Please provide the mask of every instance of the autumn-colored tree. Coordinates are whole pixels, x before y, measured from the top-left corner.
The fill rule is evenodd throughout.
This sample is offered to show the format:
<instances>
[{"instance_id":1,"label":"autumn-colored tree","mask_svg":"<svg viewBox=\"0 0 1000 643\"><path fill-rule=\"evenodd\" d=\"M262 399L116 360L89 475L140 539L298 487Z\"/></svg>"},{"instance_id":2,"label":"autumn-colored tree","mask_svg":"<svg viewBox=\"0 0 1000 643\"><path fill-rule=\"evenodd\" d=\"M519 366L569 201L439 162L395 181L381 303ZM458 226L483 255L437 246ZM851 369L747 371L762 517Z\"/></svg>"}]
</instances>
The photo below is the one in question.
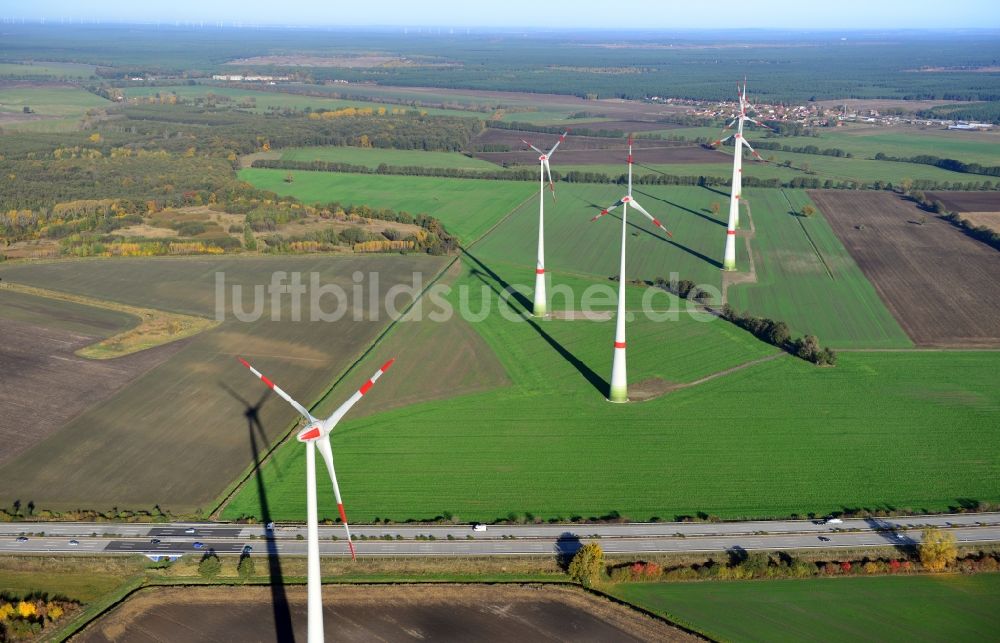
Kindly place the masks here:
<instances>
[{"instance_id":1,"label":"autumn-colored tree","mask_svg":"<svg viewBox=\"0 0 1000 643\"><path fill-rule=\"evenodd\" d=\"M96 143L100 143L102 140L101 134L96 132L95 132L88 137L91 142Z\"/></svg>"},{"instance_id":2,"label":"autumn-colored tree","mask_svg":"<svg viewBox=\"0 0 1000 643\"><path fill-rule=\"evenodd\" d=\"M718 215L720 211L721 207L719 202L713 202L710 207L713 215Z\"/></svg>"},{"instance_id":3,"label":"autumn-colored tree","mask_svg":"<svg viewBox=\"0 0 1000 643\"><path fill-rule=\"evenodd\" d=\"M35 603L22 600L17 604L17 612L20 617L26 619L36 615L37 611Z\"/></svg>"},{"instance_id":4,"label":"autumn-colored tree","mask_svg":"<svg viewBox=\"0 0 1000 643\"><path fill-rule=\"evenodd\" d=\"M64 613L63 608L59 604L51 602L47 604L47 616L49 620L54 621L58 620Z\"/></svg>"},{"instance_id":5,"label":"autumn-colored tree","mask_svg":"<svg viewBox=\"0 0 1000 643\"><path fill-rule=\"evenodd\" d=\"M812 205L806 204L801 208L800 213L804 217L811 217L816 211Z\"/></svg>"},{"instance_id":6,"label":"autumn-colored tree","mask_svg":"<svg viewBox=\"0 0 1000 643\"><path fill-rule=\"evenodd\" d=\"M569 565L568 574L574 580L586 586L590 586L599 580L604 564L604 556L603 551L599 544L591 542L585 545L575 554Z\"/></svg>"},{"instance_id":7,"label":"autumn-colored tree","mask_svg":"<svg viewBox=\"0 0 1000 643\"><path fill-rule=\"evenodd\" d=\"M930 571L941 571L955 563L957 556L956 538L954 534L935 528L925 528L922 533L921 542L918 548L920 561L924 568Z\"/></svg>"},{"instance_id":8,"label":"autumn-colored tree","mask_svg":"<svg viewBox=\"0 0 1000 643\"><path fill-rule=\"evenodd\" d=\"M0 621L6 620L10 618L16 611L14 606L11 603L5 602L0 605Z\"/></svg>"}]
</instances>

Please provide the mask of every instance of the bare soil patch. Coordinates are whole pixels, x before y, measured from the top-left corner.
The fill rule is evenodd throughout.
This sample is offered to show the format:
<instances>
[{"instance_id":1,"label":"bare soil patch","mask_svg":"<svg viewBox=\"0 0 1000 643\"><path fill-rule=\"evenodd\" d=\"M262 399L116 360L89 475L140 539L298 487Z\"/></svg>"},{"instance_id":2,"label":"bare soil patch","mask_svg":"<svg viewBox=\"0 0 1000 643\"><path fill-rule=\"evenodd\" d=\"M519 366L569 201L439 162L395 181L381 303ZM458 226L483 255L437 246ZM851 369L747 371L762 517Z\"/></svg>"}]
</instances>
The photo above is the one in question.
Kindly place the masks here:
<instances>
[{"instance_id":1,"label":"bare soil patch","mask_svg":"<svg viewBox=\"0 0 1000 643\"><path fill-rule=\"evenodd\" d=\"M4 373L0 396L0 463L6 462L43 440L81 412L114 395L119 389L176 353L186 342L177 342L114 360L90 360L75 355L77 351L122 328L123 315L109 315L67 302L53 302L2 290L0 294L0 372Z\"/></svg>"},{"instance_id":2,"label":"bare soil patch","mask_svg":"<svg viewBox=\"0 0 1000 643\"><path fill-rule=\"evenodd\" d=\"M324 625L329 637L342 641L410 641L417 640L482 641L694 641L698 638L621 605L567 587L510 585L448 585L345 585L324 587ZM269 587L180 587L143 590L83 630L71 640L89 643L117 641L272 641L282 638L306 639L306 604L305 587L286 587L291 622L276 626Z\"/></svg>"},{"instance_id":3,"label":"bare soil patch","mask_svg":"<svg viewBox=\"0 0 1000 643\"><path fill-rule=\"evenodd\" d=\"M628 392L630 401L637 402L641 402L654 399L682 387L676 383L669 382L658 378L654 378L629 385Z\"/></svg>"},{"instance_id":4,"label":"bare soil patch","mask_svg":"<svg viewBox=\"0 0 1000 643\"><path fill-rule=\"evenodd\" d=\"M910 201L886 192L857 192L816 190L809 193L850 253L914 343L921 346L986 347L1000 346L1000 283L996 278L1000 271L1000 254L988 246L969 237L948 223L926 214Z\"/></svg>"}]
</instances>

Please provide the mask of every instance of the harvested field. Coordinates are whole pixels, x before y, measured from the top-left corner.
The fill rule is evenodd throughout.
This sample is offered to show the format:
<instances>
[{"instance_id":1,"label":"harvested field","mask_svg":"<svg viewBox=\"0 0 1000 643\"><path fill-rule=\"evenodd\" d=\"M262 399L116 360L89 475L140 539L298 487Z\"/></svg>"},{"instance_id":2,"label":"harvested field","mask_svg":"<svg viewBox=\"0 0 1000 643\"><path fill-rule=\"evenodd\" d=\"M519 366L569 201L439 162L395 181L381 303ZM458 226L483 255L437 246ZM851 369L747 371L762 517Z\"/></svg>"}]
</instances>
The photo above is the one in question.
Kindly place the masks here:
<instances>
[{"instance_id":1,"label":"harvested field","mask_svg":"<svg viewBox=\"0 0 1000 643\"><path fill-rule=\"evenodd\" d=\"M186 342L179 342L114 360L89 360L74 355L76 351L138 323L138 319L121 312L100 309L65 301L54 301L2 289L0 299L0 372L15 376L5 377L0 392L0 443L0 463L8 462L40 442L78 414L110 397L127 384L178 352Z\"/></svg>"},{"instance_id":2,"label":"harvested field","mask_svg":"<svg viewBox=\"0 0 1000 643\"><path fill-rule=\"evenodd\" d=\"M480 585L328 585L323 588L325 630L341 641L475 640L480 641L541 640L562 641L694 641L698 638L621 605L562 586ZM268 587L238 587L158 588L141 591L82 631L72 640L89 643L126 640L135 642L175 640L196 641L255 641L306 640L306 598L304 586L286 588L291 622L276 623Z\"/></svg>"},{"instance_id":3,"label":"harvested field","mask_svg":"<svg viewBox=\"0 0 1000 643\"><path fill-rule=\"evenodd\" d=\"M810 191L810 195L905 331L917 345L973 347L1000 345L1000 283L995 279L1000 272L1000 254L988 246L965 235L946 222L926 215L912 203L893 194L877 192Z\"/></svg>"},{"instance_id":4,"label":"harvested field","mask_svg":"<svg viewBox=\"0 0 1000 643\"><path fill-rule=\"evenodd\" d=\"M616 130L626 133L632 133L654 131L679 128L681 126L671 123L666 123L651 121L617 120L608 120L606 121L596 121L590 122L582 121L574 122L570 125L573 129ZM516 117L512 117L511 120L516 121Z\"/></svg>"},{"instance_id":5,"label":"harvested field","mask_svg":"<svg viewBox=\"0 0 1000 643\"><path fill-rule=\"evenodd\" d=\"M986 227L1000 234L1000 212L971 212L960 214L961 218L967 221L972 225L978 227Z\"/></svg>"},{"instance_id":6,"label":"harvested field","mask_svg":"<svg viewBox=\"0 0 1000 643\"><path fill-rule=\"evenodd\" d=\"M928 199L941 201L950 211L956 211L963 214L968 213L995 213L1000 212L1000 192L994 191L948 191L946 192L930 192L924 193Z\"/></svg>"},{"instance_id":7,"label":"harvested field","mask_svg":"<svg viewBox=\"0 0 1000 643\"><path fill-rule=\"evenodd\" d=\"M0 468L0 500L33 500L37 507L55 510L160 507L178 513L193 513L198 508L209 509L222 490L249 466L252 458L244 412L259 402L258 422L268 443L283 435L297 416L294 410L271 394L236 361L237 354L248 359L307 406L317 401L333 381L388 324L387 315L355 321L348 311L337 322L310 322L310 296L304 296L301 321L292 321L290 297L280 299L280 322L273 322L269 312L256 321L240 322L227 304L226 320L216 328L163 349L179 348L170 358L140 376L133 374L115 395L73 417L59 429ZM314 271L323 285L337 285L350 293L353 273L379 274L378 296L395 284L408 284L414 273L425 282L442 267L442 259L417 256L346 258L317 255L304 257L244 258L154 258L55 262L1 266L2 279L136 305L146 305L209 317L215 312L215 272L224 272L227 284L242 286L244 311L252 311L251 288L270 284L274 271L301 272L306 285ZM321 304L328 315L336 306L330 296ZM402 308L410 298L406 293L395 303ZM363 304L353 303L367 311L368 293ZM361 382L352 380L345 385L357 387Z\"/></svg>"}]
</instances>

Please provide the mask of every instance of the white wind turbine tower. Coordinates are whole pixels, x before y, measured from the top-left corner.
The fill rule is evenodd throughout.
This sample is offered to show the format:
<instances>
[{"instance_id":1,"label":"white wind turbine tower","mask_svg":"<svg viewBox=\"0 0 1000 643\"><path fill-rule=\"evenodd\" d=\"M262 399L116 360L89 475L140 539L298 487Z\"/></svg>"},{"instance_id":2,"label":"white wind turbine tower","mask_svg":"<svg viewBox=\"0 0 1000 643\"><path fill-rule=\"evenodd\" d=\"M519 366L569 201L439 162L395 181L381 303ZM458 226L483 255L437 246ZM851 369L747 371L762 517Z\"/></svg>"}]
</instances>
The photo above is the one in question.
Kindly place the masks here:
<instances>
[{"instance_id":1,"label":"white wind turbine tower","mask_svg":"<svg viewBox=\"0 0 1000 643\"><path fill-rule=\"evenodd\" d=\"M731 138L735 139L731 198L723 265L723 269L729 271L736 271L735 246L736 229L739 225L739 213L741 201L742 175L742 147L746 147L756 159L763 160L759 154L747 143L743 134L744 123L748 121L764 128L768 127L757 120L747 116L747 109L751 106L746 97L746 79L741 91L738 85L739 112L733 120L725 127L724 132L737 124L737 132L715 142L713 146L719 145Z\"/></svg>"},{"instance_id":2,"label":"white wind turbine tower","mask_svg":"<svg viewBox=\"0 0 1000 643\"><path fill-rule=\"evenodd\" d=\"M318 527L318 516L315 455L317 447L326 465L331 479L340 517L344 526L352 559L356 557L335 472L329 436L333 429L350 409L365 395L375 382L393 363L392 359L387 362L357 391L330 416L323 421L312 416L309 411L240 357L240 362L276 393L296 409L307 420L307 425L297 433L297 440L306 444L307 510L307 584L308 606L308 643L320 643L324 642Z\"/></svg>"},{"instance_id":3,"label":"white wind turbine tower","mask_svg":"<svg viewBox=\"0 0 1000 643\"><path fill-rule=\"evenodd\" d=\"M538 317L544 317L547 312L547 304L544 261L544 188L546 173L548 176L549 186L554 198L555 195L549 161L558 147L565 139L569 132L566 131L549 151L545 152L523 139L521 141L539 154L540 172L539 213L538 245L537 249L536 280L534 293L533 316Z\"/></svg>"},{"instance_id":4,"label":"white wind turbine tower","mask_svg":"<svg viewBox=\"0 0 1000 643\"><path fill-rule=\"evenodd\" d=\"M620 205L622 209L622 229L616 330L609 401L619 403L628 402L626 368L625 309L626 261L627 209L630 204L671 237L672 233L663 226L661 222L648 213L632 196L632 136L628 137L628 185L627 194L614 204L603 210L590 221L596 221Z\"/></svg>"}]
</instances>

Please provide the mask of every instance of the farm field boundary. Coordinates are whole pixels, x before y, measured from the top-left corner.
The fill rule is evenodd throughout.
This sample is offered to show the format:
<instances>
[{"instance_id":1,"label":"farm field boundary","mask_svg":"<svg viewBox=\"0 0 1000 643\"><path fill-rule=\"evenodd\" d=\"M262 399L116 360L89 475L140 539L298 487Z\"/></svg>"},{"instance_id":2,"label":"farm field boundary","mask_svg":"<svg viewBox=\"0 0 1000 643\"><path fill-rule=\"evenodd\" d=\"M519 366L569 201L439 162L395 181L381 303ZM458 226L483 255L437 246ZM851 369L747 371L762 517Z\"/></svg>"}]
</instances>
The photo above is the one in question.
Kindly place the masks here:
<instances>
[{"instance_id":1,"label":"farm field boundary","mask_svg":"<svg viewBox=\"0 0 1000 643\"><path fill-rule=\"evenodd\" d=\"M810 195L897 320L916 344L923 346L1000 347L1000 285L995 278L1000 272L1000 254L988 246L966 236L946 222L922 212L911 202L891 193L875 192L809 191Z\"/></svg>"}]
</instances>

